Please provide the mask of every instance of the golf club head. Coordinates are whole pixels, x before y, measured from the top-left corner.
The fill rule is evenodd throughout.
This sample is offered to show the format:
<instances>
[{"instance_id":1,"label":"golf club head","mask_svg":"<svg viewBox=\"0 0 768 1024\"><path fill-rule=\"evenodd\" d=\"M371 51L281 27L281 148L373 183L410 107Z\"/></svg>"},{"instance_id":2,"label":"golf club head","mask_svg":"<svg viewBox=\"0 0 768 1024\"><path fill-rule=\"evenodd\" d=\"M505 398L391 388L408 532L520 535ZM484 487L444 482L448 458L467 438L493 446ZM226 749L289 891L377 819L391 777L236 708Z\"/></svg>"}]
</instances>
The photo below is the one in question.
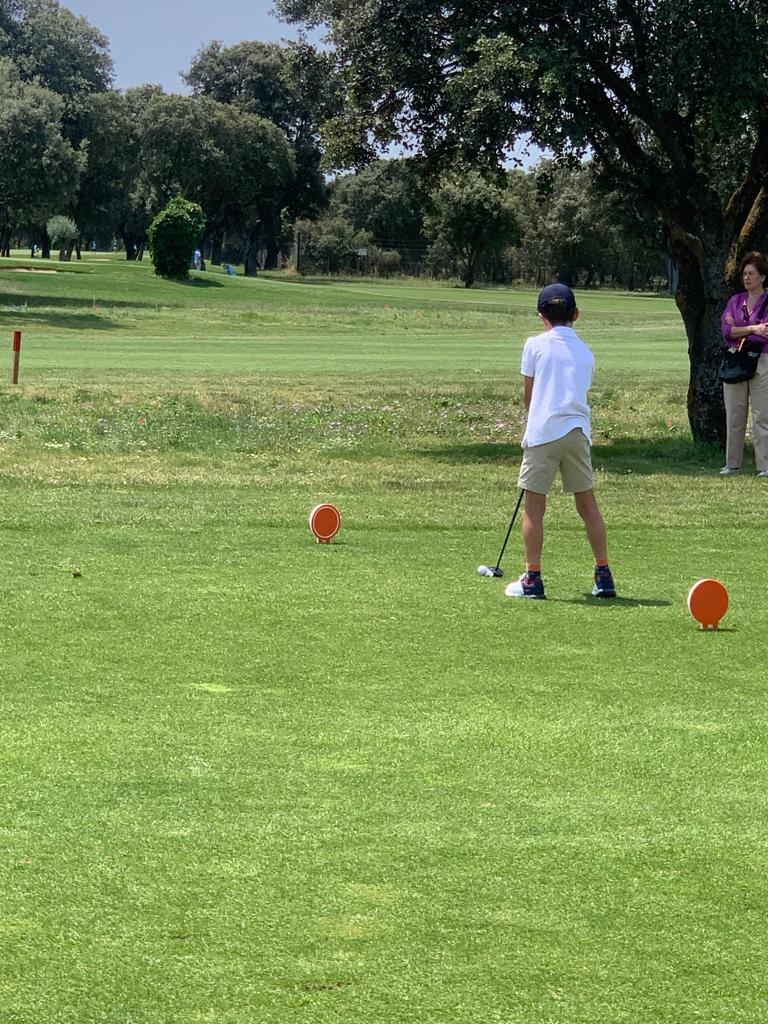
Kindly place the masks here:
<instances>
[{"instance_id":1,"label":"golf club head","mask_svg":"<svg viewBox=\"0 0 768 1024\"><path fill-rule=\"evenodd\" d=\"M477 570L478 575L493 578L501 578L504 574L502 569L498 567L489 567L484 565L480 565Z\"/></svg>"}]
</instances>

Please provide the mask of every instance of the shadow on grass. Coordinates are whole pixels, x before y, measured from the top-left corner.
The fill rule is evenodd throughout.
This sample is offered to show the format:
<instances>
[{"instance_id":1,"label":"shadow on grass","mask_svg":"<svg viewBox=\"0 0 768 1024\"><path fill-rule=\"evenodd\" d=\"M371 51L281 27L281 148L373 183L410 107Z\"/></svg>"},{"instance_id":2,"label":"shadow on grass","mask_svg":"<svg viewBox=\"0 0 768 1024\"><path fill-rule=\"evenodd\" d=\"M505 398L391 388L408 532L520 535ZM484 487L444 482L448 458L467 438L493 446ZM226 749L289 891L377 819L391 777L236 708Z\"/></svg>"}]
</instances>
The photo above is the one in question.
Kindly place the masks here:
<instances>
[{"instance_id":1,"label":"shadow on grass","mask_svg":"<svg viewBox=\"0 0 768 1024\"><path fill-rule=\"evenodd\" d=\"M187 280L173 282L183 287L190 287L196 289L201 289L215 288L219 289L225 287L225 283L223 279L219 280L206 277L194 277Z\"/></svg>"},{"instance_id":2,"label":"shadow on grass","mask_svg":"<svg viewBox=\"0 0 768 1024\"><path fill-rule=\"evenodd\" d=\"M580 598L547 598L554 603L563 603L595 607L620 608L632 608L645 607L652 608L672 606L672 601L659 599L649 599L627 597L605 598L594 597L591 593L586 593Z\"/></svg>"},{"instance_id":3,"label":"shadow on grass","mask_svg":"<svg viewBox=\"0 0 768 1024\"><path fill-rule=\"evenodd\" d=\"M699 445L688 439L675 437L646 438L625 437L608 442L597 439L592 449L592 461L596 470L602 469L616 473L673 473L683 475L696 475L703 470L710 471L722 462L722 451L715 445ZM522 455L520 444L481 442L465 445L419 449L419 454L441 461L457 464L477 463L520 462Z\"/></svg>"},{"instance_id":4,"label":"shadow on grass","mask_svg":"<svg viewBox=\"0 0 768 1024\"><path fill-rule=\"evenodd\" d=\"M263 279L283 283L297 285L304 285L322 287L332 287L344 284L360 283L361 279L356 279L341 277L326 278L306 277L296 276L298 277L286 277L271 276L267 273L263 273Z\"/></svg>"},{"instance_id":5,"label":"shadow on grass","mask_svg":"<svg viewBox=\"0 0 768 1024\"><path fill-rule=\"evenodd\" d=\"M94 308L94 297L83 297L44 295L27 295L4 292L0 283L0 300L4 306L14 312L22 312L26 309L49 308L63 309L72 308ZM95 307L99 309L120 308L154 308L160 305L171 305L163 302L159 299L153 301L125 300L106 298L97 298Z\"/></svg>"},{"instance_id":6,"label":"shadow on grass","mask_svg":"<svg viewBox=\"0 0 768 1024\"><path fill-rule=\"evenodd\" d=\"M67 314L53 311L46 313L31 310L25 311L16 309L11 311L3 310L2 314L4 323L20 327L26 327L30 329L37 325L43 324L48 328L68 330L77 330L108 331L118 329L119 325L113 322L103 315L80 313Z\"/></svg>"}]
</instances>

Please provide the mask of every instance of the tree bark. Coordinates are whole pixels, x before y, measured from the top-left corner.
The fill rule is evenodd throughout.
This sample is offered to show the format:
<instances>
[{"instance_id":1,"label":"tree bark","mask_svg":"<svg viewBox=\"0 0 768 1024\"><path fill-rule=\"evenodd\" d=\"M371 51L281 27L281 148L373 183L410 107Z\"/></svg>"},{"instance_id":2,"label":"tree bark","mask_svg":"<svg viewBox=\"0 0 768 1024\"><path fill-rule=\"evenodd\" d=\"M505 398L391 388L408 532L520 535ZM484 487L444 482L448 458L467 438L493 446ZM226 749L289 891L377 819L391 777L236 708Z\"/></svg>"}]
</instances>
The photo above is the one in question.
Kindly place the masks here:
<instances>
[{"instance_id":1,"label":"tree bark","mask_svg":"<svg viewBox=\"0 0 768 1024\"><path fill-rule=\"evenodd\" d=\"M475 280L475 255L469 254L459 259L459 276L463 283L465 288L471 288Z\"/></svg>"},{"instance_id":2,"label":"tree bark","mask_svg":"<svg viewBox=\"0 0 768 1024\"><path fill-rule=\"evenodd\" d=\"M146 245L146 237L138 234L134 235L126 232L121 232L120 237L123 243L125 249L127 261L142 261Z\"/></svg>"},{"instance_id":3,"label":"tree bark","mask_svg":"<svg viewBox=\"0 0 768 1024\"><path fill-rule=\"evenodd\" d=\"M121 233L120 236L124 246L127 261L134 261L136 257L136 250L134 250L134 239L127 233Z\"/></svg>"},{"instance_id":4,"label":"tree bark","mask_svg":"<svg viewBox=\"0 0 768 1024\"><path fill-rule=\"evenodd\" d=\"M675 297L687 334L690 369L687 403L688 419L695 442L713 444L725 448L726 426L722 389L717 375L723 347L721 317L728 295L725 278L727 254L724 246L710 245L706 247L697 241L673 231L672 236L672 257L679 270L678 288Z\"/></svg>"},{"instance_id":5,"label":"tree bark","mask_svg":"<svg viewBox=\"0 0 768 1024\"><path fill-rule=\"evenodd\" d=\"M280 247L278 239L273 237L267 237L265 241L266 245L266 256L264 269L273 270L278 268L278 259L280 252Z\"/></svg>"},{"instance_id":6,"label":"tree bark","mask_svg":"<svg viewBox=\"0 0 768 1024\"><path fill-rule=\"evenodd\" d=\"M41 255L43 259L51 259L51 240L48 232L46 228L43 228L41 232Z\"/></svg>"},{"instance_id":7,"label":"tree bark","mask_svg":"<svg viewBox=\"0 0 768 1024\"><path fill-rule=\"evenodd\" d=\"M248 277L256 277L259 269L258 257L262 244L263 232L262 225L260 222L256 229L247 233L247 243L243 257L244 267L244 275Z\"/></svg>"},{"instance_id":8,"label":"tree bark","mask_svg":"<svg viewBox=\"0 0 768 1024\"><path fill-rule=\"evenodd\" d=\"M263 211L260 221L260 242L265 251L265 257L262 269L269 270L277 269L280 250L280 240L281 224L280 215L273 210Z\"/></svg>"},{"instance_id":9,"label":"tree bark","mask_svg":"<svg viewBox=\"0 0 768 1024\"><path fill-rule=\"evenodd\" d=\"M244 264L244 275L247 277L256 277L258 273L258 255L259 247L258 243L249 242L243 258Z\"/></svg>"}]
</instances>

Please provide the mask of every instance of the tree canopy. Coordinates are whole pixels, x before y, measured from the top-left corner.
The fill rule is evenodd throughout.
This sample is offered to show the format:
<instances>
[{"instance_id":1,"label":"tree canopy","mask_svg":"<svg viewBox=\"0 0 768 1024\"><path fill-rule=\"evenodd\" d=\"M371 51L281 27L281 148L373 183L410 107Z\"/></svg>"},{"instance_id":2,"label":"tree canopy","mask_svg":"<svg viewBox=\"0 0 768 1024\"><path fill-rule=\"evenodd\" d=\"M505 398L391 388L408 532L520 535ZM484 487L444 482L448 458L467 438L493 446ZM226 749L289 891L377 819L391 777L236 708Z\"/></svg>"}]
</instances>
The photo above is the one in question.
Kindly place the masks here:
<instances>
[{"instance_id":1,"label":"tree canopy","mask_svg":"<svg viewBox=\"0 0 768 1024\"><path fill-rule=\"evenodd\" d=\"M431 210L426 219L426 229L429 236L452 255L458 258L461 279L468 288L473 284L479 259L495 251L500 251L518 236L519 230L514 211L514 206L508 191L484 179L478 171L465 169L446 177L431 198Z\"/></svg>"},{"instance_id":2,"label":"tree canopy","mask_svg":"<svg viewBox=\"0 0 768 1024\"><path fill-rule=\"evenodd\" d=\"M113 67L107 38L84 18L76 16L56 0L0 0L0 55L12 58L22 78L27 81L35 81L70 101L94 91L104 91L111 87Z\"/></svg>"},{"instance_id":3,"label":"tree canopy","mask_svg":"<svg viewBox=\"0 0 768 1024\"><path fill-rule=\"evenodd\" d=\"M4 57L0 61L0 230L3 234L2 249L8 249L6 233L18 219L34 220L38 218L45 220L50 212L69 203L74 197L83 160L62 135L63 100L58 96L40 85L22 81L13 62Z\"/></svg>"},{"instance_id":4,"label":"tree canopy","mask_svg":"<svg viewBox=\"0 0 768 1024\"><path fill-rule=\"evenodd\" d=\"M269 121L280 128L291 145L295 169L290 186L283 198L283 204L292 217L312 216L325 205L326 193L321 167L320 122L334 110L334 78L329 57L305 45L295 44L286 46L256 41L244 41L228 48L215 41L200 49L184 77L196 98L212 100ZM264 232L268 250L268 265L274 265L280 228L278 217L264 219Z\"/></svg>"},{"instance_id":5,"label":"tree canopy","mask_svg":"<svg viewBox=\"0 0 768 1024\"><path fill-rule=\"evenodd\" d=\"M768 215L768 64L768 22L763 5L751 0L533 0L501 5L485 0L402 0L398 4L355 0L278 0L278 7L287 19L327 27L347 93L345 110L327 123L327 140L335 161L343 166L363 162L392 139L420 148L438 164L457 157L494 169L523 134L562 157L592 154L605 180L651 205L663 219L680 273L677 299L688 337L691 368L688 413L696 439L722 442L725 422L716 371L720 348L719 317L738 257L764 239Z\"/></svg>"},{"instance_id":6,"label":"tree canopy","mask_svg":"<svg viewBox=\"0 0 768 1024\"><path fill-rule=\"evenodd\" d=\"M341 176L335 181L332 192L332 205L356 227L370 233L379 246L400 251L405 260L411 252L424 248L424 212L427 201L427 192L422 183L412 160L394 159L371 162L356 174Z\"/></svg>"},{"instance_id":7,"label":"tree canopy","mask_svg":"<svg viewBox=\"0 0 768 1024\"><path fill-rule=\"evenodd\" d=\"M137 187L148 209L158 209L176 195L181 195L200 204L205 213L211 234L238 229L245 237L247 251L252 252L263 236L272 236L279 228L281 210L288 203L295 176L295 161L284 133L273 122L206 97L198 99L161 93L148 97L138 116L138 129L141 158Z\"/></svg>"}]
</instances>

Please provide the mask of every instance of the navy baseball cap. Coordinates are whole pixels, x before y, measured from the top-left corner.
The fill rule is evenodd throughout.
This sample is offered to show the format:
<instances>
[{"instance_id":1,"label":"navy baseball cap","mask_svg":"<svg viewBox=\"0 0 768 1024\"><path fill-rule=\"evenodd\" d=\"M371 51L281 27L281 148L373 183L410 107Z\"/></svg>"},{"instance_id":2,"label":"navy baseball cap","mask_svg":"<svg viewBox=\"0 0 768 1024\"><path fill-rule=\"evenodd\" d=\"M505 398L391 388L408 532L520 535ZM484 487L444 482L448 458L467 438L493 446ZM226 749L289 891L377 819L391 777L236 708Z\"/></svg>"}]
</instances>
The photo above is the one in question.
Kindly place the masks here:
<instances>
[{"instance_id":1,"label":"navy baseball cap","mask_svg":"<svg viewBox=\"0 0 768 1024\"><path fill-rule=\"evenodd\" d=\"M537 310L549 319L551 314L560 319L571 316L577 308L575 296L571 288L564 284L554 283L543 288L539 293L537 305Z\"/></svg>"}]
</instances>

